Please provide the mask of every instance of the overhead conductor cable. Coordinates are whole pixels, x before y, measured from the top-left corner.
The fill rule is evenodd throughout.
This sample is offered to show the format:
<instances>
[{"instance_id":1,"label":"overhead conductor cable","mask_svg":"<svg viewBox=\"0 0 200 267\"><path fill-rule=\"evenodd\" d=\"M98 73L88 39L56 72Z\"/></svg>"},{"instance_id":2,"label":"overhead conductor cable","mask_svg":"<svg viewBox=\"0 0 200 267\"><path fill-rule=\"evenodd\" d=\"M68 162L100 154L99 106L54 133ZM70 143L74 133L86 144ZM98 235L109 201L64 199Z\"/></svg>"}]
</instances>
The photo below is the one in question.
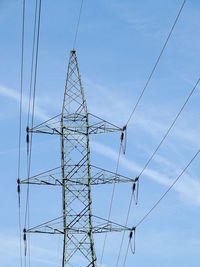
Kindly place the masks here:
<instances>
[{"instance_id":1,"label":"overhead conductor cable","mask_svg":"<svg viewBox=\"0 0 200 267\"><path fill-rule=\"evenodd\" d=\"M186 0L184 0L181 6L173 24L168 35L164 44L159 55L151 72L143 89L128 119L126 125L126 129L131 120L132 119L135 112L146 90L154 74L160 60L167 45L175 27L181 14L186 2ZM120 247L117 259L116 266L117 267L118 266L122 248L124 240L125 234L125 232L123 232L122 238L121 240ZM139 176L136 177L137 183L136 200L136 204L138 203L139 183L139 179L144 170L143 169ZM127 226L128 221L132 203L133 194L131 194L131 197L128 209L127 218L126 216L126 221L125 225ZM166 138L170 131L172 129L170 129L165 138L164 139ZM149 160L148 164L144 165L147 167L150 162ZM163 143L161 143L157 149L158 150L161 145ZM174 126L172 124L172 126L171 128ZM155 154L157 152L156 150Z\"/></svg>"},{"instance_id":2,"label":"overhead conductor cable","mask_svg":"<svg viewBox=\"0 0 200 267\"><path fill-rule=\"evenodd\" d=\"M123 136L121 133L121 139L119 151L117 161L117 163L115 175L115 179L117 178L119 165L121 151L122 149ZM110 220L111 213L114 197L116 183L114 181L113 188L111 198L110 207L109 205L108 221ZM105 249L107 237L107 231L104 237L104 239L102 251L100 263L100 267L102 266L102 263Z\"/></svg>"},{"instance_id":3,"label":"overhead conductor cable","mask_svg":"<svg viewBox=\"0 0 200 267\"><path fill-rule=\"evenodd\" d=\"M83 4L83 0L81 0L81 4L79 13L77 25L75 35L73 46L73 51L75 48L76 43L79 27L80 21L82 10Z\"/></svg>"},{"instance_id":4,"label":"overhead conductor cable","mask_svg":"<svg viewBox=\"0 0 200 267\"><path fill-rule=\"evenodd\" d=\"M27 175L29 178L29 159L30 143L29 136L30 112L31 108L32 90L33 73L34 65L35 47L36 32L37 20L38 2L38 0L35 0L35 10L34 19L33 34L32 53L31 67L30 78L29 93L28 112L27 121L26 134L27 152ZM30 257L31 259L30 252L30 236L28 233L28 251L29 267L30 267ZM30 223L29 210L28 212L28 229ZM27 245L26 243L25 246L25 250L27 250ZM25 242L27 243L27 241Z\"/></svg>"},{"instance_id":5,"label":"overhead conductor cable","mask_svg":"<svg viewBox=\"0 0 200 267\"><path fill-rule=\"evenodd\" d=\"M186 100L177 114L175 118L165 134L156 148L148 160L146 164L145 164L138 177L137 177L139 182L140 175L141 176L147 167L154 157L168 135L172 129L174 125L184 109L186 105L190 99L194 92L197 88L198 85L200 81L200 77L190 92ZM128 221L130 213L130 206L132 202L132 200L131 198L128 210L126 219L126 223L125 226L127 226ZM120 255L125 233L123 233L123 234L120 246L119 255ZM118 260L119 262L119 259Z\"/></svg>"},{"instance_id":6,"label":"overhead conductor cable","mask_svg":"<svg viewBox=\"0 0 200 267\"><path fill-rule=\"evenodd\" d=\"M18 150L18 173L17 184L18 202L18 208L19 212L18 216L19 220L19 237L20 255L20 266L22 267L22 247L21 228L21 212L20 205L21 207L20 200L20 180L21 162L21 140L22 122L22 113L23 95L23 77L24 59L24 40L25 12L25 0L23 0L22 22L22 34L21 53L21 64L20 83L20 101L19 120L19 131Z\"/></svg>"},{"instance_id":7,"label":"overhead conductor cable","mask_svg":"<svg viewBox=\"0 0 200 267\"><path fill-rule=\"evenodd\" d=\"M40 26L41 8L41 3L42 1L40 0L39 3L38 20L38 24L36 46L36 54L34 76L33 94L32 109L31 128L33 128L34 121L35 103L36 86L37 78L37 74L38 58L39 42L40 30ZM25 231L28 225L28 229L30 225L29 208L29 203L30 199L29 194L30 189L29 188L29 182L27 184L26 202L25 217L25 219L24 227ZM30 141L28 162L28 181L29 181L30 177L31 162L32 148L32 133L31 131ZM30 267L30 237L28 233L28 248L26 248L26 250L28 249L29 263L29 267ZM26 265L26 256L25 258L25 267ZM36 2L36 6L37 8L37 4ZM36 17L36 13L35 11L35 15ZM29 118L29 113L28 116Z\"/></svg>"},{"instance_id":8,"label":"overhead conductor cable","mask_svg":"<svg viewBox=\"0 0 200 267\"><path fill-rule=\"evenodd\" d=\"M138 222L134 227L134 229L138 229L136 228L141 225L151 213L160 203L166 196L170 191L183 175L187 170L189 167L197 157L200 153L200 148L194 155L190 161L187 164L181 172L168 188L159 199L155 203L150 209ZM126 253L124 261L124 265L122 266L125 266L128 253ZM128 248L130 244L130 242L129 241Z\"/></svg>"},{"instance_id":9,"label":"overhead conductor cable","mask_svg":"<svg viewBox=\"0 0 200 267\"><path fill-rule=\"evenodd\" d=\"M32 51L31 68L30 77L29 94L28 112L27 121L27 127L29 127L30 119L31 102L32 94L32 86L33 76L34 62L35 46L36 29L37 19L38 2L38 0L36 0L35 3L35 10L34 21L33 36Z\"/></svg>"},{"instance_id":10,"label":"overhead conductor cable","mask_svg":"<svg viewBox=\"0 0 200 267\"><path fill-rule=\"evenodd\" d=\"M181 14L183 9L186 2L186 0L184 0L173 24L171 29L163 46L159 55L151 72L143 89L129 117L127 121L126 125L128 125L134 114L145 92L148 86L155 71L161 58L166 47L171 36L176 25Z\"/></svg>"}]
</instances>

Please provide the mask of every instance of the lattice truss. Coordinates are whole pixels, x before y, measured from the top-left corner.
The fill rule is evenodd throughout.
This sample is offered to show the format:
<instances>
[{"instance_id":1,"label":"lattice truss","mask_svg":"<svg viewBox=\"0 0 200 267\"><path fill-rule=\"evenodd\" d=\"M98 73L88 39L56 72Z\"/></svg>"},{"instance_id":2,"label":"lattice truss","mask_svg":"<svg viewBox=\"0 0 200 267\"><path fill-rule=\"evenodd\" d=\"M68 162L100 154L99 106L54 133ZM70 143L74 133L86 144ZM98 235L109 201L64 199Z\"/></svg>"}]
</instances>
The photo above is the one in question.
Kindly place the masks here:
<instances>
[{"instance_id":1,"label":"lattice truss","mask_svg":"<svg viewBox=\"0 0 200 267\"><path fill-rule=\"evenodd\" d=\"M93 234L109 232L130 231L131 229L92 214L91 205L91 186L103 184L122 183L135 183L135 180L106 170L90 164L90 155L89 138L90 134L97 134L123 131L123 129L102 119L87 112L87 107L81 82L77 59L75 51L71 51L68 67L62 113L43 123L29 130L31 133L42 133L54 135L59 135L61 140L61 166L39 174L25 180L21 180L21 184L28 184L55 186L62 186L63 215L57 218L26 230L28 233L38 233L61 234L64 236L62 267L68 266L81 267L96 266L96 256L93 238ZM75 264L75 259L79 259L79 265Z\"/></svg>"}]
</instances>

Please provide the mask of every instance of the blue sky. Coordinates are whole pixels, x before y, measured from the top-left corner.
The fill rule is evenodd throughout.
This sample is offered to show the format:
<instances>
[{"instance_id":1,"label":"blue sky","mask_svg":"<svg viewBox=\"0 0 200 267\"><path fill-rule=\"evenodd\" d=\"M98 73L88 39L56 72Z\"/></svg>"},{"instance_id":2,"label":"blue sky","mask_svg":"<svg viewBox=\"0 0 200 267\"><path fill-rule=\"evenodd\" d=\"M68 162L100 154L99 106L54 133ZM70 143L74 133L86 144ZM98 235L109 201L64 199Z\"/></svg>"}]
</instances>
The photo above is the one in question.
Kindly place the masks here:
<instances>
[{"instance_id":1,"label":"blue sky","mask_svg":"<svg viewBox=\"0 0 200 267\"><path fill-rule=\"evenodd\" d=\"M159 1L155 0L132 1L104 0L86 0L84 4L76 47L82 79L89 111L120 126L124 125L147 79L181 5L182 1L178 0ZM199 20L200 2L196 0L188 0L153 78L128 128L127 153L121 158L119 172L134 178L140 171L166 131L199 77L200 43L200 33ZM19 266L18 216L16 186L19 106L21 25L22 1L13 0L5 1L1 0L0 5L0 59L0 113L1 131L0 154L1 169L0 206L1 210L0 233L0 264L7 267ZM200 185L199 174L200 158L196 158L186 173L163 201L145 222L137 229L136 252L134 256L129 253L126 266L160 267L183 266L199 266L200 257L199 253L200 239L199 230L200 212ZM35 122L40 122L61 112L69 52L73 43L80 1L64 1L42 0L41 33L39 53ZM176 177L199 148L200 88L197 88L167 139L141 178L139 206L132 208L129 225L134 225L156 201ZM46 188L37 188L31 187L31 224L36 225L61 214L60 191ZM60 266L62 237L31 236L32 252L32 265L37 267ZM60 162L59 139L42 136L34 136L32 170L33 174L58 166ZM26 155L25 132L27 116L27 107L30 72L34 1L28 0L27 5L25 32L25 53L22 156L22 177L26 175ZM91 138L92 162L99 166L115 171L120 136L116 135ZM123 224L131 191L130 185L117 186L111 218ZM93 211L106 218L112 186L103 186L93 190L94 204ZM119 245L120 235L110 235L108 237L103 263L105 267L115 266ZM97 255L100 256L103 239L99 235L95 239ZM122 261L128 238L127 236L122 255ZM25 199L25 187L22 192L22 199ZM103 196L105 204L101 205Z\"/></svg>"}]
</instances>

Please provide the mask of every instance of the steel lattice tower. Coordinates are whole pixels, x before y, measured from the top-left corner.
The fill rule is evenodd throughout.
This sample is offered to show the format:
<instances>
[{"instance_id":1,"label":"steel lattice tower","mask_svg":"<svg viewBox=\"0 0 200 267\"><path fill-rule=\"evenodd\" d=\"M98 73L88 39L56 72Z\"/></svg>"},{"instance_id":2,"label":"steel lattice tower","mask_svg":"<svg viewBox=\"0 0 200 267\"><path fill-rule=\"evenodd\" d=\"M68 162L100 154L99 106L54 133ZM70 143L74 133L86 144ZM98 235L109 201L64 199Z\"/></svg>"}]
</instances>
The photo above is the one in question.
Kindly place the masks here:
<instances>
[{"instance_id":1,"label":"steel lattice tower","mask_svg":"<svg viewBox=\"0 0 200 267\"><path fill-rule=\"evenodd\" d=\"M65 266L65 262L69 262L72 254L78 249L81 251L87 261L86 266L96 266L96 258L94 248L94 244L92 232L91 207L91 196L90 173L90 158L89 135L88 115L86 102L84 96L78 65L77 59L75 51L72 51L70 55L64 98L61 120L61 130L62 170L63 177L66 177L66 171L77 175L80 177L87 177L86 182L81 184L76 185L68 183L63 178L63 212L64 218L63 222L64 228L63 267ZM67 226L73 224L77 227L83 227L89 231L78 235L78 237L68 232ZM80 162L84 162L86 166L83 168L76 168L77 163L80 167L81 166ZM82 214L84 217L80 218ZM71 131L68 130L70 127Z\"/></svg>"},{"instance_id":2,"label":"steel lattice tower","mask_svg":"<svg viewBox=\"0 0 200 267\"><path fill-rule=\"evenodd\" d=\"M63 252L62 267L68 266L81 267L97 266L97 262L93 237L93 234L109 232L131 231L132 229L94 215L92 211L91 186L96 185L119 183L131 183L135 184L136 180L106 170L102 168L95 166L90 163L90 153L89 136L92 134L99 134L111 132L123 132L124 129L114 125L88 112L80 76L76 52L71 50L68 66L62 113L43 123L29 130L29 132L36 133L41 133L60 136L61 142L61 166L39 174L25 180L21 180L20 184L26 184L54 186L62 186L62 197L63 215L57 218L25 230L25 233L38 233L63 234Z\"/></svg>"}]
</instances>

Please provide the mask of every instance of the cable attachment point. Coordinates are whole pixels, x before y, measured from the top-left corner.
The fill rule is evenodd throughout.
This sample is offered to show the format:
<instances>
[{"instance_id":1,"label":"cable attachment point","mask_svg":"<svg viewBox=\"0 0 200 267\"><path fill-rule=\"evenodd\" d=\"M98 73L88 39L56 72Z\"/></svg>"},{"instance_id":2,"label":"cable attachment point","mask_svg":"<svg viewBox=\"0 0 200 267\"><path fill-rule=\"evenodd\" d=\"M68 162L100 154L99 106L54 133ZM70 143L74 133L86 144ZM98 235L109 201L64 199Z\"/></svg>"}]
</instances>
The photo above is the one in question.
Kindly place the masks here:
<instances>
[{"instance_id":1,"label":"cable attachment point","mask_svg":"<svg viewBox=\"0 0 200 267\"><path fill-rule=\"evenodd\" d=\"M18 198L18 202L20 208L20 180L18 177L17 182L17 188Z\"/></svg>"},{"instance_id":2,"label":"cable attachment point","mask_svg":"<svg viewBox=\"0 0 200 267\"><path fill-rule=\"evenodd\" d=\"M139 178L141 177L137 176L135 179L135 184L134 182L135 185L134 190L136 190L135 202L136 206L138 204L139 190Z\"/></svg>"},{"instance_id":3,"label":"cable attachment point","mask_svg":"<svg viewBox=\"0 0 200 267\"><path fill-rule=\"evenodd\" d=\"M20 192L20 179L18 177L17 182L17 191L19 195Z\"/></svg>"},{"instance_id":4,"label":"cable attachment point","mask_svg":"<svg viewBox=\"0 0 200 267\"><path fill-rule=\"evenodd\" d=\"M132 254L135 254L135 237L136 227L132 227L132 228L129 235L129 243L131 250ZM133 237L134 235L134 238L133 245L131 241Z\"/></svg>"},{"instance_id":5,"label":"cable attachment point","mask_svg":"<svg viewBox=\"0 0 200 267\"><path fill-rule=\"evenodd\" d=\"M132 198L134 198L134 202L136 203L135 191L136 189L136 182L134 182L132 186Z\"/></svg>"},{"instance_id":6,"label":"cable attachment point","mask_svg":"<svg viewBox=\"0 0 200 267\"><path fill-rule=\"evenodd\" d=\"M26 228L24 228L23 231L24 235L23 236L24 244L24 248L25 250L24 249L25 254L25 258L27 254L27 243L26 232Z\"/></svg>"},{"instance_id":7,"label":"cable attachment point","mask_svg":"<svg viewBox=\"0 0 200 267\"><path fill-rule=\"evenodd\" d=\"M133 183L132 190L133 195L134 194L136 187L136 183Z\"/></svg>"},{"instance_id":8,"label":"cable attachment point","mask_svg":"<svg viewBox=\"0 0 200 267\"><path fill-rule=\"evenodd\" d=\"M29 128L27 125L26 130L26 134L27 132L26 136L27 150L27 157L29 154Z\"/></svg>"},{"instance_id":9,"label":"cable attachment point","mask_svg":"<svg viewBox=\"0 0 200 267\"><path fill-rule=\"evenodd\" d=\"M126 151L127 137L127 125L125 125L122 129L121 137L121 141L123 153L125 156Z\"/></svg>"}]
</instances>

